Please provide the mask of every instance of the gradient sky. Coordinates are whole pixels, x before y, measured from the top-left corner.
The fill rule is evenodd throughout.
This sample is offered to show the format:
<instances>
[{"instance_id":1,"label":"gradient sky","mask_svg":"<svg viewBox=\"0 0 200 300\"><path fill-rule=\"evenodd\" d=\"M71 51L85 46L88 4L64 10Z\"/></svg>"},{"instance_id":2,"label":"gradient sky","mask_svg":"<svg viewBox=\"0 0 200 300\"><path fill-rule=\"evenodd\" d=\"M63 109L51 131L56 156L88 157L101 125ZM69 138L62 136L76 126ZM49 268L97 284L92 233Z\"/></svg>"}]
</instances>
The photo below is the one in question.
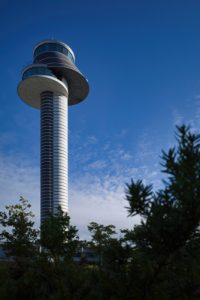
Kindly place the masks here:
<instances>
[{"instance_id":1,"label":"gradient sky","mask_svg":"<svg viewBox=\"0 0 200 300\"><path fill-rule=\"evenodd\" d=\"M53 38L66 42L75 52L77 65L83 74L89 79L90 93L87 99L80 104L69 108L69 204L72 223L78 225L82 238L87 236L87 225L91 220L106 224L112 223L119 228L131 227L134 221L126 216L124 193L125 184L132 178L154 183L155 188L161 187L160 158L161 149L166 149L175 143L174 132L176 124L187 123L195 130L199 130L200 124L200 2L196 0L167 0L128 0L120 1L116 0L54 1L50 0L36 1L29 0L23 1L0 0L0 30L1 39L0 54L1 60L0 121L0 209L6 204L16 202L21 194L30 200L38 222L39 214L39 111L24 104L17 95L16 87L20 80L21 69L32 61L32 50L36 43L44 39Z\"/></svg>"}]
</instances>

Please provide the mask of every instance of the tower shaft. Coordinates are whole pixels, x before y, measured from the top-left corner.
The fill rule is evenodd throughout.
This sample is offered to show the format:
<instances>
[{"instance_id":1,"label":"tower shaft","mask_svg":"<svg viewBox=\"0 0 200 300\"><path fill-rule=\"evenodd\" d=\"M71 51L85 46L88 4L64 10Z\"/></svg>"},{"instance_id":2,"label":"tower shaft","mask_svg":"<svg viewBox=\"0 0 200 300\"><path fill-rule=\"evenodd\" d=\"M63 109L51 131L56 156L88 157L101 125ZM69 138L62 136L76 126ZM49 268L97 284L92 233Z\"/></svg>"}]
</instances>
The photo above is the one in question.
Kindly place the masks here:
<instances>
[{"instance_id":1,"label":"tower shaft","mask_svg":"<svg viewBox=\"0 0 200 300\"><path fill-rule=\"evenodd\" d=\"M74 105L79 103L87 97L89 90L89 85L87 80L79 70L75 64L75 56L71 48L64 43L56 40L44 40L36 45L33 52L33 63L25 68L22 73L22 79L18 86L18 93L21 99L34 108L41 109L41 154L40 158L41 162L40 180L41 184L41 222L51 214L55 214L59 206L64 212L68 212L68 106Z\"/></svg>"},{"instance_id":2,"label":"tower shaft","mask_svg":"<svg viewBox=\"0 0 200 300\"><path fill-rule=\"evenodd\" d=\"M68 210L68 98L65 96L55 96L51 91L46 91L41 94L41 222L51 212L55 213L59 205L66 213Z\"/></svg>"}]
</instances>

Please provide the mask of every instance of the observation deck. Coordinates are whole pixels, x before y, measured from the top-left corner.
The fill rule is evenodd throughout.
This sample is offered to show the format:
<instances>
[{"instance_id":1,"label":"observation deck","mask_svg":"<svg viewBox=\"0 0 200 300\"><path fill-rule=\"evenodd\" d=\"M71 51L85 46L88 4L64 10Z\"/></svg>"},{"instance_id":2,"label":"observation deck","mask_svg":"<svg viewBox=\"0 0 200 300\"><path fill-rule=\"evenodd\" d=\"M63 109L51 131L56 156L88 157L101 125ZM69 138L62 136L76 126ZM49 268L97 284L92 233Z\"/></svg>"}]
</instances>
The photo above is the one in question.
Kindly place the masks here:
<instances>
[{"instance_id":1,"label":"observation deck","mask_svg":"<svg viewBox=\"0 0 200 300\"><path fill-rule=\"evenodd\" d=\"M83 76L75 64L75 56L72 50L69 46L62 42L54 40L46 40L36 45L33 51L33 64L26 67L22 73L22 80L18 87L18 94L24 101L33 107L40 108L40 94L44 91L52 91L56 95L63 95L68 96L68 105L74 105L84 100L87 96L89 92L89 87L87 79Z\"/></svg>"},{"instance_id":2,"label":"observation deck","mask_svg":"<svg viewBox=\"0 0 200 300\"><path fill-rule=\"evenodd\" d=\"M62 42L49 40L45 40L37 45L34 49L33 51L33 55L34 59L35 59L40 55L47 52L59 52L65 55L74 63L75 63L75 57L74 53L70 47L64 43Z\"/></svg>"}]
</instances>

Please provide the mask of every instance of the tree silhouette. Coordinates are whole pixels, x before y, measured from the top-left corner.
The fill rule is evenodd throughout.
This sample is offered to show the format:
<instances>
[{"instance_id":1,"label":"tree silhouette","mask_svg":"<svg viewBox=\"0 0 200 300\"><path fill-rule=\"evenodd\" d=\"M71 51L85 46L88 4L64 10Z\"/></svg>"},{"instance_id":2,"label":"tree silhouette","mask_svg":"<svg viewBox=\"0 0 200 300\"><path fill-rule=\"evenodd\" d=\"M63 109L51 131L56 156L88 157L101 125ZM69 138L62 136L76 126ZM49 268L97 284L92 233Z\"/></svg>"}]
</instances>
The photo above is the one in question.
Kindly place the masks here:
<instances>
[{"instance_id":1,"label":"tree silhouette","mask_svg":"<svg viewBox=\"0 0 200 300\"><path fill-rule=\"evenodd\" d=\"M170 148L168 152L162 152L162 164L163 172L167 174L167 178L164 182L164 188L154 192L151 185L144 185L141 180L127 184L126 195L126 199L129 205L128 210L129 216L133 216L137 214L141 215L141 224L136 226L131 230L125 231L125 238L132 244L132 259L129 268L129 275L135 283L135 287L131 293L140 299L195 299L199 293L199 286L193 285L192 279L186 276L191 276L194 265L199 263L199 255L195 256L200 248L199 240L200 240L199 230L200 214L200 136L190 132L189 128L185 126L177 127L176 139L178 143L177 147ZM200 278L198 273L198 283Z\"/></svg>"}]
</instances>

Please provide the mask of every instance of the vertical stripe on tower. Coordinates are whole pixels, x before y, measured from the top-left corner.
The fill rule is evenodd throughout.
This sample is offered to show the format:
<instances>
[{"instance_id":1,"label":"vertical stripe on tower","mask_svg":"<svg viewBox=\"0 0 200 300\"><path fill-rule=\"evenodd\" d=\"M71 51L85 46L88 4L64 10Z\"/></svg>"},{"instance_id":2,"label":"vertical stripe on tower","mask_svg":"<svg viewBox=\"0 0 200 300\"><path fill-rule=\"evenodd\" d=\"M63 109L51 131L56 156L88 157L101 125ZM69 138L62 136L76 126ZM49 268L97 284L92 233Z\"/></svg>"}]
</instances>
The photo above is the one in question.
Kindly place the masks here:
<instances>
[{"instance_id":1,"label":"vertical stripe on tower","mask_svg":"<svg viewBox=\"0 0 200 300\"><path fill-rule=\"evenodd\" d=\"M41 182L41 222L46 217L52 212L53 192L53 92L46 91L41 93L41 174L40 178Z\"/></svg>"}]
</instances>

